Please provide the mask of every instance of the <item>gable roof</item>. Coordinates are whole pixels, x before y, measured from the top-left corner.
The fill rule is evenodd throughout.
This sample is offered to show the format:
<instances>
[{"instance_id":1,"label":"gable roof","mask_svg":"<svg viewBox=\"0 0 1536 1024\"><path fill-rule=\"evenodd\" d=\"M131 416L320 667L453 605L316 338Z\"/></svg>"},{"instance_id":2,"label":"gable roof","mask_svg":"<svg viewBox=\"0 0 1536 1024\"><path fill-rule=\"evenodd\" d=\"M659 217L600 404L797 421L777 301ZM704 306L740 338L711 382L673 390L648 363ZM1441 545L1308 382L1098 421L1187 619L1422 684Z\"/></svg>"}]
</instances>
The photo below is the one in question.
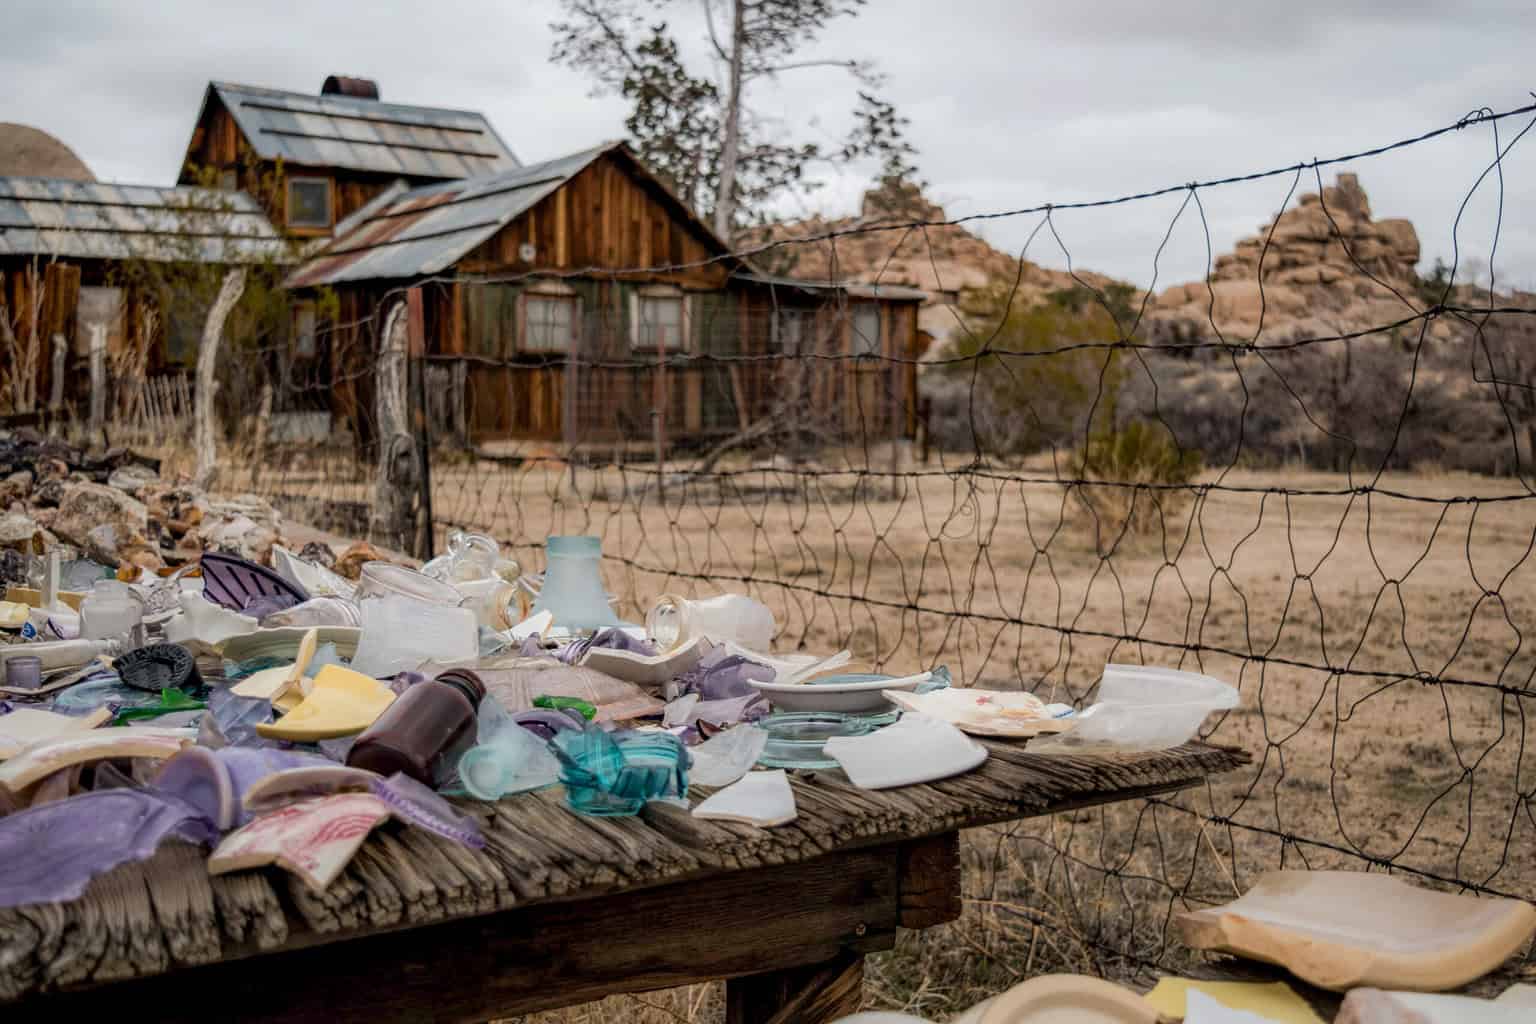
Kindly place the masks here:
<instances>
[{"instance_id":1,"label":"gable roof","mask_svg":"<svg viewBox=\"0 0 1536 1024\"><path fill-rule=\"evenodd\" d=\"M730 251L699 219L656 180L621 142L611 142L549 161L490 176L431 185L384 196L352 218L349 230L338 229L336 237L290 276L285 286L294 288L361 280L409 278L443 272L602 156L623 156L639 174L661 189L682 216L707 238L718 254Z\"/></svg>"},{"instance_id":2,"label":"gable roof","mask_svg":"<svg viewBox=\"0 0 1536 1024\"><path fill-rule=\"evenodd\" d=\"M202 109L206 112L210 98L216 95L233 117L246 140L260 158L316 167L333 167L418 178L449 179L473 177L517 168L520 163L482 113L382 102L371 99L335 94L313 95L213 81L209 86Z\"/></svg>"},{"instance_id":3,"label":"gable roof","mask_svg":"<svg viewBox=\"0 0 1536 1024\"><path fill-rule=\"evenodd\" d=\"M19 255L118 260L139 259L167 262L247 263L282 259L286 245L254 199L245 193L177 186L169 188L84 182L56 178L0 177L0 256Z\"/></svg>"}]
</instances>

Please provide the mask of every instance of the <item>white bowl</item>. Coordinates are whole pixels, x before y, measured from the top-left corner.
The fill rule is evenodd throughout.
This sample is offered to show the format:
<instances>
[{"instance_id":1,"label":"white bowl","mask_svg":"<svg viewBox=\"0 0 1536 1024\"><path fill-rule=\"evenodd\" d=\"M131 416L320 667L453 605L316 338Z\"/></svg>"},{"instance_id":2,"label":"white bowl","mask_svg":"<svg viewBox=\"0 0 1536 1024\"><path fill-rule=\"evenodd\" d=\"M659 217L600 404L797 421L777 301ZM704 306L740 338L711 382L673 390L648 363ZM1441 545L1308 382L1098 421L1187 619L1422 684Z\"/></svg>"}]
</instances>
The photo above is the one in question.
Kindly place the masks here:
<instances>
[{"instance_id":1,"label":"white bowl","mask_svg":"<svg viewBox=\"0 0 1536 1024\"><path fill-rule=\"evenodd\" d=\"M753 686L762 692L778 711L860 713L885 711L893 707L881 691L911 691L932 677L931 671L915 675L897 678L884 675L853 675L831 676L809 682L788 684L753 682Z\"/></svg>"}]
</instances>

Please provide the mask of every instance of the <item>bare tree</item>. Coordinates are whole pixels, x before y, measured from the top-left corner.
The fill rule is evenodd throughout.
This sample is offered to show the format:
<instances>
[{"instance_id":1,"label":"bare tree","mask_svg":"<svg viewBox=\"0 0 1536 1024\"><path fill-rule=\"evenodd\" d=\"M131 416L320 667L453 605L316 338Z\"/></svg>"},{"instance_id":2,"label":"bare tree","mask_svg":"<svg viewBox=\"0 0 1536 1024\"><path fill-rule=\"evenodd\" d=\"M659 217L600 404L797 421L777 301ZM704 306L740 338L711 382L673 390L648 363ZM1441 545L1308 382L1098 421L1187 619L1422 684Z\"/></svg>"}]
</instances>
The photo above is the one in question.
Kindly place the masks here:
<instances>
[{"instance_id":1,"label":"bare tree","mask_svg":"<svg viewBox=\"0 0 1536 1024\"><path fill-rule=\"evenodd\" d=\"M883 82L871 62L840 56L806 56L831 21L857 15L867 0L703 0L701 12L707 67L696 71L685 58L667 21L651 21L675 11L696 9L690 0L561 0L567 18L551 26L556 36L552 59L589 73L601 92L618 93L633 104L625 126L641 158L670 182L683 200L710 217L717 233L728 239L747 213L778 195L814 187L806 173L818 160L876 158L883 162L883 176L898 179L912 175L914 150L904 135L908 121L876 93ZM783 131L775 132L750 97L754 85L786 74L826 68L844 73L854 84L853 126L832 150L814 141L794 141Z\"/></svg>"},{"instance_id":2,"label":"bare tree","mask_svg":"<svg viewBox=\"0 0 1536 1024\"><path fill-rule=\"evenodd\" d=\"M226 271L218 294L210 310L202 333L197 362L194 418L195 422L195 447L197 455L195 479L199 487L209 487L217 469L217 452L214 405L216 387L216 360L225 322L244 291L247 273L243 266Z\"/></svg>"}]
</instances>

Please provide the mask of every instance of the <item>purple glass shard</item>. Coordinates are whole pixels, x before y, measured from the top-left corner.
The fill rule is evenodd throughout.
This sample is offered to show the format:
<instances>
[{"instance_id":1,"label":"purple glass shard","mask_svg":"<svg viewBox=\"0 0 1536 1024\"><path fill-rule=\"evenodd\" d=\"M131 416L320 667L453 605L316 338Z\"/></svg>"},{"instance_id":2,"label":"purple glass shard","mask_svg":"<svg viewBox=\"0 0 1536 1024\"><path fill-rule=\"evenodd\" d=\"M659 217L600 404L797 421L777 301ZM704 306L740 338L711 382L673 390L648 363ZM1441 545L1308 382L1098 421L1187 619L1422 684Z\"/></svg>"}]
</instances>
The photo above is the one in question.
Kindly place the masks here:
<instances>
[{"instance_id":1,"label":"purple glass shard","mask_svg":"<svg viewBox=\"0 0 1536 1024\"><path fill-rule=\"evenodd\" d=\"M271 570L242 558L215 552L207 552L200 559L204 582L204 596L224 608L241 613L254 606L264 615L296 605L308 599L309 595L281 576Z\"/></svg>"},{"instance_id":2,"label":"purple glass shard","mask_svg":"<svg viewBox=\"0 0 1536 1024\"><path fill-rule=\"evenodd\" d=\"M173 796L140 789L111 789L79 795L0 818L0 908L70 900L81 896L92 878L125 863L149 858L164 839L173 838L209 845L219 837L215 826L190 805Z\"/></svg>"}]
</instances>

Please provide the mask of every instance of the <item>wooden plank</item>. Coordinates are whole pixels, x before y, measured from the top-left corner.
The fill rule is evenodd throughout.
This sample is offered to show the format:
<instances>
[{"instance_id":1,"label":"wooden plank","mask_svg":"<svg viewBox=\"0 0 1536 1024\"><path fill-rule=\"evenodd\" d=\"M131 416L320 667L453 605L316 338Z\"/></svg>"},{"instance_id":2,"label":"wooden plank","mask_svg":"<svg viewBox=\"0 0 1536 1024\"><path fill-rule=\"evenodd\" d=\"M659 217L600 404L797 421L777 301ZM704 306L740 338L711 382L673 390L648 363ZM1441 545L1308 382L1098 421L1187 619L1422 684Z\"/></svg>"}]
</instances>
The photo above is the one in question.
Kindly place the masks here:
<instances>
[{"instance_id":1,"label":"wooden plank","mask_svg":"<svg viewBox=\"0 0 1536 1024\"><path fill-rule=\"evenodd\" d=\"M893 846L822 857L796 865L738 874L709 885L683 884L579 902L508 911L437 926L362 938L333 945L320 957L307 950L180 970L164 976L75 991L6 1007L7 1023L120 1017L123 1006L149 1007L159 1022L204 1022L211 1012L237 1007L241 1020L372 1024L389 1021L478 1021L586 1002L621 991L644 991L754 973L839 962L841 980L821 987L845 1000L858 986L849 951L891 947L898 918L898 855ZM825 998L805 1005L832 1007ZM829 1015L795 1020L832 1020Z\"/></svg>"},{"instance_id":2,"label":"wooden plank","mask_svg":"<svg viewBox=\"0 0 1536 1024\"><path fill-rule=\"evenodd\" d=\"M961 871L958 831L905 843L900 850L900 926L909 929L921 929L959 919L962 910Z\"/></svg>"}]
</instances>

